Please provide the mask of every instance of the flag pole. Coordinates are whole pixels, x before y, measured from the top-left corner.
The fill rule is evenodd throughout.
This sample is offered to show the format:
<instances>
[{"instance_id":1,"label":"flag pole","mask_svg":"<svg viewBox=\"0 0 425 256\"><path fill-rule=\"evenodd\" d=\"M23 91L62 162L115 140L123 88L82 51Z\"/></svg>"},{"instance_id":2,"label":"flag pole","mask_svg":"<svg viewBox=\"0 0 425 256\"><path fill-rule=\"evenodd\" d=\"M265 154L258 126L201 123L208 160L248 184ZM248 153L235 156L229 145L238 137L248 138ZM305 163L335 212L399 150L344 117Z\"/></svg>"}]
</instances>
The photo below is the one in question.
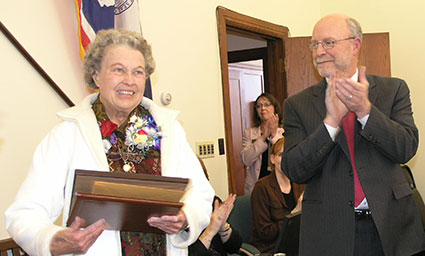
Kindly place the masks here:
<instances>
[{"instance_id":1,"label":"flag pole","mask_svg":"<svg viewBox=\"0 0 425 256\"><path fill-rule=\"evenodd\" d=\"M57 94L61 97L64 102L68 104L70 107L75 105L71 100L60 88L53 80L44 70L34 59L26 50L4 25L0 20L0 29L5 36L33 67L44 79Z\"/></svg>"}]
</instances>

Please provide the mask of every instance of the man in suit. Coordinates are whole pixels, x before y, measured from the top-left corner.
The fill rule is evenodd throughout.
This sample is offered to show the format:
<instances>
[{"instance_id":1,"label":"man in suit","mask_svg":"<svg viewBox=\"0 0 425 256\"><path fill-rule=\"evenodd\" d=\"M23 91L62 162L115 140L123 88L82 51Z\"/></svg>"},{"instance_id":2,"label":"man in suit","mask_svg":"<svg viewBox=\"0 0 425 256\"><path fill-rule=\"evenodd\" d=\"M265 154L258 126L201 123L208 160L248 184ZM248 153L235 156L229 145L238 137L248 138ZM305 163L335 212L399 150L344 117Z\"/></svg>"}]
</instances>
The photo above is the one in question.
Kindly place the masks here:
<instances>
[{"instance_id":1,"label":"man in suit","mask_svg":"<svg viewBox=\"0 0 425 256\"><path fill-rule=\"evenodd\" d=\"M418 132L413 119L409 90L404 80L369 75L365 75L365 67L358 67L358 57L362 41L361 27L355 19L339 14L333 14L320 19L315 25L310 46L315 67L324 79L318 83L285 100L283 108L283 116L286 141L281 170L295 183L306 184L303 198L300 243L300 255L335 255L339 256L366 255L412 255L425 250L425 236L419 213L410 189L399 164L408 162L415 154L418 146Z\"/></svg>"}]
</instances>

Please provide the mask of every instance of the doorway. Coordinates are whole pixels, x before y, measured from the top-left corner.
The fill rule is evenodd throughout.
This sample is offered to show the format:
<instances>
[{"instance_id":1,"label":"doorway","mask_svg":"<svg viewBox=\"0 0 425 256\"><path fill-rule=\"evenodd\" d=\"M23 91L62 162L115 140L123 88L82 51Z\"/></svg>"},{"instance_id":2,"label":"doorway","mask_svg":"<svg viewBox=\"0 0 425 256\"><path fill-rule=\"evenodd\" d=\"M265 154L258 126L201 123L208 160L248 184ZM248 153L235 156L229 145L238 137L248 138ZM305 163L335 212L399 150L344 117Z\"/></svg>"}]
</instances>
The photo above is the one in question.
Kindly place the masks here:
<instances>
[{"instance_id":1,"label":"doorway","mask_svg":"<svg viewBox=\"0 0 425 256\"><path fill-rule=\"evenodd\" d=\"M254 126L254 104L255 100L260 94L264 92L264 78L262 60L253 60L251 61L229 63L229 82L231 105L232 134L235 165L234 169L237 175L236 191L244 191L244 183L246 176L246 169L241 160L240 153L242 151L243 133L245 129Z\"/></svg>"},{"instance_id":2,"label":"doorway","mask_svg":"<svg viewBox=\"0 0 425 256\"><path fill-rule=\"evenodd\" d=\"M260 20L228 10L222 7L217 7L217 18L219 38L223 92L223 97L225 124L225 132L227 156L227 165L229 181L229 192L239 195L243 195L244 191L245 173L245 168L240 166L240 155L242 132L242 124L238 119L236 112L240 111L242 103L237 97L232 97L234 94L230 85L229 66L230 62L246 61L247 51L243 52L238 51L230 53L228 51L228 36L229 34L266 42L266 46L250 53L255 54L262 54L261 58L263 63L262 67L263 71L263 92L267 92L273 94L281 103L286 96L286 85L284 63L284 47L283 43L284 39L288 37L288 28ZM233 123L238 121L239 125Z\"/></svg>"},{"instance_id":3,"label":"doorway","mask_svg":"<svg viewBox=\"0 0 425 256\"><path fill-rule=\"evenodd\" d=\"M236 191L244 191L244 181L246 177L246 169L241 160L239 155L242 150L242 135L244 130L250 127L254 126L253 118L254 114L254 101L261 93L265 92L264 75L264 69L267 69L267 41L258 39L244 37L237 34L233 34L233 31L228 31L227 37L228 55L229 84L231 104L232 137L233 141L234 157L235 162L234 169L237 175Z\"/></svg>"}]
</instances>

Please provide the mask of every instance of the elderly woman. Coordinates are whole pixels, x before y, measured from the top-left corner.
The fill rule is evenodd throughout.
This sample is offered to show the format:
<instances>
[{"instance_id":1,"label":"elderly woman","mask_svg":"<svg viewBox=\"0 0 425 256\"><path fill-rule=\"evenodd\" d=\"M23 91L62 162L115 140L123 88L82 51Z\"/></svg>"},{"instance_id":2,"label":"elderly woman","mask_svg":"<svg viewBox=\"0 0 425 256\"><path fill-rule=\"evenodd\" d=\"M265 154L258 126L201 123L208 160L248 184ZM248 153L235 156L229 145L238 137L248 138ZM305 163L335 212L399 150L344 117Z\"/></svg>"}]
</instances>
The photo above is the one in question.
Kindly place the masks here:
<instances>
[{"instance_id":1,"label":"elderly woman","mask_svg":"<svg viewBox=\"0 0 425 256\"><path fill-rule=\"evenodd\" d=\"M247 170L244 190L245 194L249 194L253 191L254 186L258 179L269 174L270 170L268 169L269 157L269 149L277 140L283 136L283 128L279 127L281 111L280 106L275 97L268 93L264 93L258 96L254 104L254 121L255 127L248 128L243 132L241 158L242 163L246 166Z\"/></svg>"},{"instance_id":2,"label":"elderly woman","mask_svg":"<svg viewBox=\"0 0 425 256\"><path fill-rule=\"evenodd\" d=\"M281 167L282 156L284 148L284 138L280 138L271 148L270 157L272 172L270 175L261 179L257 182L251 195L251 202L253 221L253 230L252 228L250 243L262 252L273 253L276 246L277 240L281 231L284 218L287 215L301 210L304 186L296 184L290 181L286 175L282 172Z\"/></svg>"},{"instance_id":3,"label":"elderly woman","mask_svg":"<svg viewBox=\"0 0 425 256\"><path fill-rule=\"evenodd\" d=\"M57 114L63 121L50 132L43 140L36 150L28 176L19 191L15 201L6 212L6 227L13 239L30 255L57 255L68 254L109 255L187 255L187 247L197 239L201 231L208 225L214 191L207 180L197 159L186 140L183 128L176 120L178 113L158 106L143 96L146 78L154 72L154 62L150 47L140 34L128 31L107 30L99 32L89 49L84 61L85 79L89 86L98 89L99 93L90 95L80 104ZM107 172L126 172L189 178L191 182L183 199L184 205L179 213L174 216L151 217L147 222L152 226L163 230L165 234L156 234L105 230L107 223L102 219L83 229L81 219L77 218L69 227L55 225L55 220L62 214L64 224L68 218L74 173L75 169L97 170Z\"/></svg>"}]
</instances>

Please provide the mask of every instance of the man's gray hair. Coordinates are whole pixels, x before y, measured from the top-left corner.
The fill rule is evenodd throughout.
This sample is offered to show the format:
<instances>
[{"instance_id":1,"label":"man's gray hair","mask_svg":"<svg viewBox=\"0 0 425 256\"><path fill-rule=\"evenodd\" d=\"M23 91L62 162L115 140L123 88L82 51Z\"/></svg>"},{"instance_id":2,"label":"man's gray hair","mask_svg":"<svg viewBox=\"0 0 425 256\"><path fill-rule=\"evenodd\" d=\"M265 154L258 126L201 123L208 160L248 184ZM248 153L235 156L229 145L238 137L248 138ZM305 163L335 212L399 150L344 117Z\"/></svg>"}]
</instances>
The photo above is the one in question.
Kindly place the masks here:
<instances>
[{"instance_id":1,"label":"man's gray hair","mask_svg":"<svg viewBox=\"0 0 425 256\"><path fill-rule=\"evenodd\" d=\"M348 18L347 21L347 25L349 30L351 34L351 36L362 39L362 29L358 21L352 18Z\"/></svg>"}]
</instances>

